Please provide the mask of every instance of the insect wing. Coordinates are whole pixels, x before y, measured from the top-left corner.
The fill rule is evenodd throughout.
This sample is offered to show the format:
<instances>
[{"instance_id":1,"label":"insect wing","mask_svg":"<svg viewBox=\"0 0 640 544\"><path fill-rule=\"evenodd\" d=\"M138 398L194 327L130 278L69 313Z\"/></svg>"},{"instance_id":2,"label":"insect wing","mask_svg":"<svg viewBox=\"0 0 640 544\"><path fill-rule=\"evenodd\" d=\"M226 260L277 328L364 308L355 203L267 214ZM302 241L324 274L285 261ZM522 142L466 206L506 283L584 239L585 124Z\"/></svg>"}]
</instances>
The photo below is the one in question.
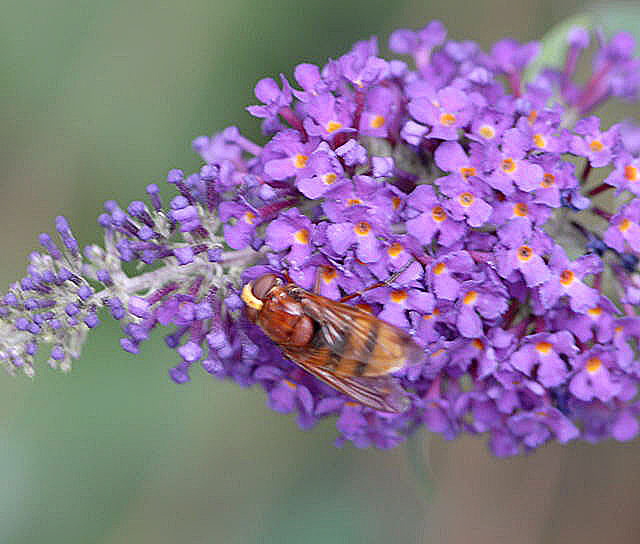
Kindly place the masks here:
<instances>
[{"instance_id":1,"label":"insect wing","mask_svg":"<svg viewBox=\"0 0 640 544\"><path fill-rule=\"evenodd\" d=\"M379 411L395 413L401 413L407 409L410 403L404 390L389 376L374 377L337 375L322 367L304 362L298 353L293 354L289 350L285 350L287 356L308 372L332 387L366 406Z\"/></svg>"},{"instance_id":2,"label":"insect wing","mask_svg":"<svg viewBox=\"0 0 640 544\"><path fill-rule=\"evenodd\" d=\"M414 342L410 335L398 328L379 319L373 315L353 307L305 291L301 301L305 313L319 323L324 341L334 357L327 357L323 366L331 359L330 370L343 375L353 375L367 377L382 376L398 370L404 367L421 363L424 358L424 350Z\"/></svg>"}]
</instances>

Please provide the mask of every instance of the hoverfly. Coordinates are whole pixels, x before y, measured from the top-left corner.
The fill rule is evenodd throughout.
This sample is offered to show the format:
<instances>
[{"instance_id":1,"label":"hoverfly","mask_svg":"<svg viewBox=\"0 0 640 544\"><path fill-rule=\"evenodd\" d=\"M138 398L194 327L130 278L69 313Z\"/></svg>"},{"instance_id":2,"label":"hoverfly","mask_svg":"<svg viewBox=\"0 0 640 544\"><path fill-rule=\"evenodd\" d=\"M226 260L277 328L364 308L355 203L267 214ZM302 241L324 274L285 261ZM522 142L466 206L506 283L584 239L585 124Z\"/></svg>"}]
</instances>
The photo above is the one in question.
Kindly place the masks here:
<instances>
[{"instance_id":1,"label":"hoverfly","mask_svg":"<svg viewBox=\"0 0 640 544\"><path fill-rule=\"evenodd\" d=\"M266 274L244 285L242 293L248 319L259 326L282 350L285 356L311 374L362 404L380 411L398 413L405 410L409 403L406 393L389 374L408 366L420 363L425 352L406 332L381 320L369 313L343 303L357 295L346 296L339 302L308 291L290 281L286 283L274 274Z\"/></svg>"}]
</instances>

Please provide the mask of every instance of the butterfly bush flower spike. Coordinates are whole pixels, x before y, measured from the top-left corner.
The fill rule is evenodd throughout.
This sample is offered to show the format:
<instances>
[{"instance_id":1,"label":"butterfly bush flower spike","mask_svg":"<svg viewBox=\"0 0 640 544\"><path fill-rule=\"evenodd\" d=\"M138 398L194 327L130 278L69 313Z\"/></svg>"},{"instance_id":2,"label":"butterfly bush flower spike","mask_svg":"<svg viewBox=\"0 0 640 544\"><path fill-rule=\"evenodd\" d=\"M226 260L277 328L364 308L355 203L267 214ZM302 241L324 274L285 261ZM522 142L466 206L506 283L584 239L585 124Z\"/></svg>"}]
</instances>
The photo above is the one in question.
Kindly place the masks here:
<instances>
[{"instance_id":1,"label":"butterfly bush flower spike","mask_svg":"<svg viewBox=\"0 0 640 544\"><path fill-rule=\"evenodd\" d=\"M156 184L148 185L146 199L123 205L109 200L98 220L104 232L103 244L80 248L65 217L55 219L56 236L40 235L41 250L31 254L25 277L9 286L0 299L0 360L9 373L33 376L41 362L66 372L79 357L87 334L109 316L121 322L123 351L136 355L155 329L163 329L175 359L168 376L180 385L201 374L265 389L268 408L295 415L302 429L311 429L324 418L335 418L339 445L350 441L358 447L394 447L421 426L452 439L463 433L488 433L490 448L501 457L525 452L549 442L631 440L639 434L640 326L637 309L640 302L640 203L640 128L633 120L608 126L594 111L611 98L637 101L640 89L640 65L631 36L622 32L608 40L577 27L567 35L565 64L528 73L541 45L504 39L485 52L474 42L449 40L443 23L433 22L420 31L398 30L390 36L390 48L399 58L380 58L376 38L356 43L350 51L322 66L305 63L294 68L292 77L263 78L254 88L258 103L247 110L262 123L262 141L252 141L233 127L192 142L204 165L195 174L172 169L166 179L175 195L164 201ZM393 279L349 301L409 333L424 352L424 362L395 372L392 380L407 393L407 409L394 414L363 406L296 366L245 316L242 287L265 273L274 273L334 300ZM592 50L591 73L578 80L576 68Z\"/></svg>"}]
</instances>

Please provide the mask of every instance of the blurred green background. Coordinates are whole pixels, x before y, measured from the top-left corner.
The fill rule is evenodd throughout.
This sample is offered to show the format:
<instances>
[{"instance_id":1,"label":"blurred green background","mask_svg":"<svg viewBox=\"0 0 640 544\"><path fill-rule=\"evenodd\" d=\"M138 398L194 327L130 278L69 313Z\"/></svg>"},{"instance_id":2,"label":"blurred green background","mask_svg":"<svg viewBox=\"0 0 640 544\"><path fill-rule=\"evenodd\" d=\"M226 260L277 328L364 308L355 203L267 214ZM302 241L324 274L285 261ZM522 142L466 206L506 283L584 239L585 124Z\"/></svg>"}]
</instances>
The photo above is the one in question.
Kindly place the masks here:
<instances>
[{"instance_id":1,"label":"blurred green background","mask_svg":"<svg viewBox=\"0 0 640 544\"><path fill-rule=\"evenodd\" d=\"M450 443L422 431L406 445L389 452L333 448L334 428L331 422L309 432L300 432L292 418L268 411L262 391L242 389L196 372L192 383L180 387L168 381L167 370L175 361L159 335L135 358L118 348L118 328L106 316L100 330L91 335L82 358L68 377L43 368L36 380L0 378L0 544L10 543L271 543L395 542L463 543L640 542L640 443L550 446L530 456L506 460L493 459L482 439L464 438ZM143 197L145 184L162 181L167 170L178 166L190 172L200 167L189 141L233 124L257 139L259 124L245 112L258 78L291 71L297 62L321 62L344 53L352 42L376 34L383 45L394 27L419 27L435 17L444 21L454 39L474 39L486 47L503 36L533 40L584 5L579 0L449 2L349 0L316 2L188 0L184 2L129 0L27 0L0 3L0 252L0 290L22 274L39 232L52 232L55 215L66 214L83 244L98 240L97 218L104 200L114 198L123 203Z\"/></svg>"}]
</instances>

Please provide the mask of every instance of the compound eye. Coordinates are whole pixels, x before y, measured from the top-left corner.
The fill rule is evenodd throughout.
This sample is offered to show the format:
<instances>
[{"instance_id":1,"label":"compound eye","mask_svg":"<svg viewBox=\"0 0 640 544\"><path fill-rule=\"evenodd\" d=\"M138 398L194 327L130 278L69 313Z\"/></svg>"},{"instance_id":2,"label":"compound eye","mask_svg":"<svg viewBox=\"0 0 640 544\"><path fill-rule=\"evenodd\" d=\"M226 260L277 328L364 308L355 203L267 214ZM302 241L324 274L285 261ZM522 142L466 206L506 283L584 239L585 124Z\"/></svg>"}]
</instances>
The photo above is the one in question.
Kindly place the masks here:
<instances>
[{"instance_id":1,"label":"compound eye","mask_svg":"<svg viewBox=\"0 0 640 544\"><path fill-rule=\"evenodd\" d=\"M252 292L255 297L260 300L264 300L268 294L271 289L275 286L281 283L280 279L274 274L265 274L259 278L254 281L252 287Z\"/></svg>"}]
</instances>

